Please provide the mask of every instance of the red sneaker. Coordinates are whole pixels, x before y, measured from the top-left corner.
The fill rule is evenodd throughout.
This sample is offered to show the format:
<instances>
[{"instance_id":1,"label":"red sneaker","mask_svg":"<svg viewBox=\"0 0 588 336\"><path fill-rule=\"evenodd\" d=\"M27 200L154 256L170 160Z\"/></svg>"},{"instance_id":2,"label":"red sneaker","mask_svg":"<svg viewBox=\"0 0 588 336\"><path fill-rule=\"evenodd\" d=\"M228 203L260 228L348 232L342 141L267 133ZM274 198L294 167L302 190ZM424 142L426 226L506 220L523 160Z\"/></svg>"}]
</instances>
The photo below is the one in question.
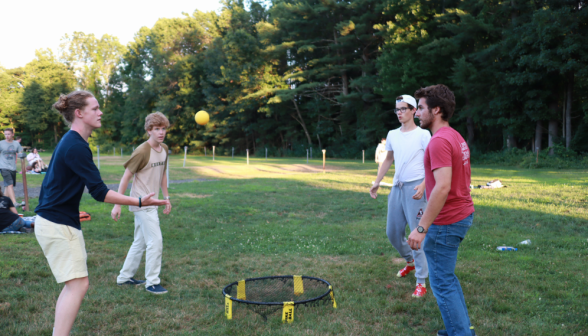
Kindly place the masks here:
<instances>
[{"instance_id":1,"label":"red sneaker","mask_svg":"<svg viewBox=\"0 0 588 336\"><path fill-rule=\"evenodd\" d=\"M410 262L412 263L407 263L407 266L401 270L397 273L397 277L401 278L406 276L411 272L415 270L414 262Z\"/></svg>"},{"instance_id":2,"label":"red sneaker","mask_svg":"<svg viewBox=\"0 0 588 336\"><path fill-rule=\"evenodd\" d=\"M412 293L412 297L416 298L420 298L424 297L427 291L426 289L426 285L424 284L419 284L421 283L417 284L416 288L413 294Z\"/></svg>"}]
</instances>

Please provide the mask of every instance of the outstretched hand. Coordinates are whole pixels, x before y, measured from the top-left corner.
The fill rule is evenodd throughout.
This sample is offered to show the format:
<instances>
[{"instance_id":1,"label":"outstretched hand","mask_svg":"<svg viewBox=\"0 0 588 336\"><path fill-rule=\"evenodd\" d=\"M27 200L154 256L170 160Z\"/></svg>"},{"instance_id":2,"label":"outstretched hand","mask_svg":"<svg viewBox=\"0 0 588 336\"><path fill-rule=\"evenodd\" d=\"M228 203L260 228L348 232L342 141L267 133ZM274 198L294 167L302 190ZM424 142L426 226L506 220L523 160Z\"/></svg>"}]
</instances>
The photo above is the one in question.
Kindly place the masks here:
<instances>
[{"instance_id":1,"label":"outstretched hand","mask_svg":"<svg viewBox=\"0 0 588 336\"><path fill-rule=\"evenodd\" d=\"M370 189L370 196L374 199L378 198L377 197L377 192L379 188L380 184L378 183L374 183Z\"/></svg>"},{"instance_id":2,"label":"outstretched hand","mask_svg":"<svg viewBox=\"0 0 588 336\"><path fill-rule=\"evenodd\" d=\"M152 198L155 194L153 192L141 198L142 207L143 206L161 206L166 205L166 206L170 204L169 200L160 200Z\"/></svg>"},{"instance_id":3,"label":"outstretched hand","mask_svg":"<svg viewBox=\"0 0 588 336\"><path fill-rule=\"evenodd\" d=\"M120 218L121 212L121 206L117 204L115 204L111 212L111 216L113 220L117 222Z\"/></svg>"}]
</instances>

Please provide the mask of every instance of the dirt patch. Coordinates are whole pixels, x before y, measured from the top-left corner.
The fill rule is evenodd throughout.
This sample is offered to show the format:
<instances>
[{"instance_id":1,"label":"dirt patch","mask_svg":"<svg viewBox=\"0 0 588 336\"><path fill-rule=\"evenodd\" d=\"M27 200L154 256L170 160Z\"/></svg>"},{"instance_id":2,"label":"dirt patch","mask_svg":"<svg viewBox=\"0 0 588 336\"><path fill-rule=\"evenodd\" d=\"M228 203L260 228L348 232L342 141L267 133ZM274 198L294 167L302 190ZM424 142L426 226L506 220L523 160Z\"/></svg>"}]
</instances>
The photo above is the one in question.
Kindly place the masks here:
<instances>
[{"instance_id":1,"label":"dirt patch","mask_svg":"<svg viewBox=\"0 0 588 336\"><path fill-rule=\"evenodd\" d=\"M405 264L406 262L407 261L403 258L393 258L392 261L393 264Z\"/></svg>"}]
</instances>

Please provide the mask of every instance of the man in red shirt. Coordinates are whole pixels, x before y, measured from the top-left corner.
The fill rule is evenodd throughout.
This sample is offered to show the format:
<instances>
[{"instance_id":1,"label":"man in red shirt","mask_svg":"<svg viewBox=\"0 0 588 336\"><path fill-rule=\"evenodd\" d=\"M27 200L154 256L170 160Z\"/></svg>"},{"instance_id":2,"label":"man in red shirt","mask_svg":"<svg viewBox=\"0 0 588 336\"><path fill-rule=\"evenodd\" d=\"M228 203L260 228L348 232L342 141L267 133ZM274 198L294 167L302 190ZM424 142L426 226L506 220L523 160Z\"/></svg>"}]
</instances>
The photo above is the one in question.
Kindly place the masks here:
<instances>
[{"instance_id":1,"label":"man in red shirt","mask_svg":"<svg viewBox=\"0 0 588 336\"><path fill-rule=\"evenodd\" d=\"M449 120L453 114L455 106L455 98L453 92L445 85L439 84L417 90L414 95L419 100L416 115L419 119L421 128L428 128L433 135L426 149L424 158L426 193L428 204L417 228L411 232L408 242L412 249L417 250L423 248L428 262L430 283L444 322L446 329L439 331L437 335L476 335L471 325L461 286L455 274L458 250L459 246L472 224L474 209L469 187L471 178L470 157L469 147L461 135L449 125Z\"/></svg>"}]
</instances>

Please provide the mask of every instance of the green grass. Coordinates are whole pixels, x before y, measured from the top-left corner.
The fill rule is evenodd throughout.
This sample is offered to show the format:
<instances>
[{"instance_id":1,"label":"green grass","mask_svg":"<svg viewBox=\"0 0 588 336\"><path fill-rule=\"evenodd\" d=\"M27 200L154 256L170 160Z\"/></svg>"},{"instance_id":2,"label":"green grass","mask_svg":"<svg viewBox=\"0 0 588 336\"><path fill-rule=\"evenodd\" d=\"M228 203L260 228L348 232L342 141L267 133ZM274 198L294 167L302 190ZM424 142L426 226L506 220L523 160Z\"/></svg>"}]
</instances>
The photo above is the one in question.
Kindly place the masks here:
<instances>
[{"instance_id":1,"label":"green grass","mask_svg":"<svg viewBox=\"0 0 588 336\"><path fill-rule=\"evenodd\" d=\"M92 221L83 223L91 285L74 326L72 335L433 335L444 326L431 291L423 300L413 300L414 276L399 280L395 275L403 262L385 236L386 195L390 188L382 188L378 200L372 200L366 192L377 171L373 162L329 160L326 174L290 171L298 164L306 164L304 159L251 159L251 166L245 166L245 159L189 157L187 168L182 168L183 156L174 156L171 161L171 179L205 178L213 181L170 185L174 208L168 217L160 213L164 244L162 283L170 292L163 296L154 296L139 288L119 288L114 284L133 237L133 215L125 210L118 224L108 218L112 206L96 202L85 194L80 208L92 214ZM457 270L473 322L479 335L582 335L588 333L588 299L586 259L588 255L588 170L557 171L506 169L474 167L472 183L477 185L499 177L509 188L494 190L472 190L476 212L473 226L461 246ZM51 335L55 301L63 285L56 284L34 235L0 235L0 330L9 335ZM235 308L233 321L224 319L222 288L233 281L251 277L284 274L299 274L324 278L332 283L335 290L338 307L302 308L296 310L294 323L283 325L279 313L270 316L266 323L257 315L241 307ZM101 173L108 183L117 183L122 173L120 158L103 158ZM533 245L520 247L518 252L497 252L495 246L516 244L530 238ZM320 171L323 163L315 159L311 165ZM144 269L142 265L136 277L143 278Z\"/></svg>"}]
</instances>

